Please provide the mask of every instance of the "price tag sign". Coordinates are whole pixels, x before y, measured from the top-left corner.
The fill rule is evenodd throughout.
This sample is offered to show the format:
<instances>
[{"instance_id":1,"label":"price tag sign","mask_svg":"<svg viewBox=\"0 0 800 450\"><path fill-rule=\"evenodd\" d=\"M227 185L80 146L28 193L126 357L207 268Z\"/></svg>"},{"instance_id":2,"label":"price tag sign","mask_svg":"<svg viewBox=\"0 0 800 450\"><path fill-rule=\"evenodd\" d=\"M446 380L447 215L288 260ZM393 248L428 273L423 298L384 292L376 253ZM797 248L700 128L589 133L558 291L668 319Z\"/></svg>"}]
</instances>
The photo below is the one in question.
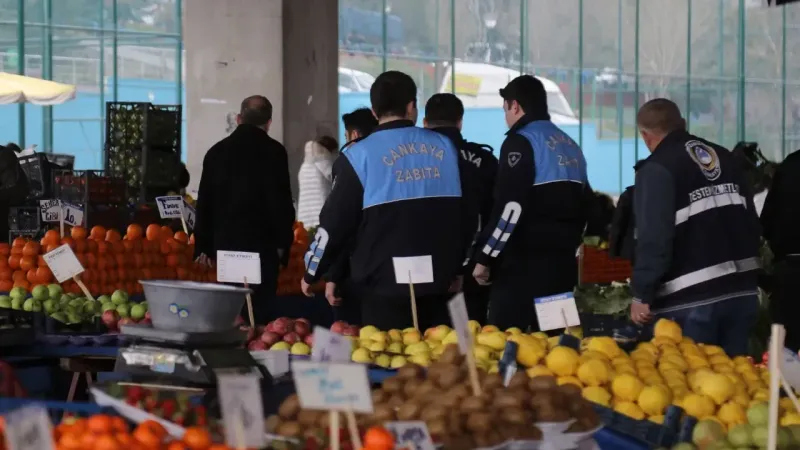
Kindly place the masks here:
<instances>
[{"instance_id":1,"label":"price tag sign","mask_svg":"<svg viewBox=\"0 0 800 450\"><path fill-rule=\"evenodd\" d=\"M581 325L576 303L572 292L534 299L534 304L540 330L545 331Z\"/></svg>"},{"instance_id":2,"label":"price tag sign","mask_svg":"<svg viewBox=\"0 0 800 450\"><path fill-rule=\"evenodd\" d=\"M180 196L162 196L156 197L156 201L159 211L161 219L180 219L183 214L183 209L184 199Z\"/></svg>"},{"instance_id":3,"label":"price tag sign","mask_svg":"<svg viewBox=\"0 0 800 450\"><path fill-rule=\"evenodd\" d=\"M452 323L458 337L458 342L459 348L462 354L467 354L470 350L471 334L468 325L468 314L466 306L465 299L463 294L458 294L449 301L448 306Z\"/></svg>"},{"instance_id":4,"label":"price tag sign","mask_svg":"<svg viewBox=\"0 0 800 450\"><path fill-rule=\"evenodd\" d=\"M217 250L217 278L219 282L242 283L246 280L248 284L261 284L261 272L260 257L258 253Z\"/></svg>"},{"instance_id":5,"label":"price tag sign","mask_svg":"<svg viewBox=\"0 0 800 450\"><path fill-rule=\"evenodd\" d=\"M219 395L223 420L226 432L225 437L227 445L233 448L261 448L266 447L264 418L260 378L251 374L217 374Z\"/></svg>"},{"instance_id":6,"label":"price tag sign","mask_svg":"<svg viewBox=\"0 0 800 450\"><path fill-rule=\"evenodd\" d=\"M51 199L49 200L41 200L39 201L41 216L42 221L50 223L53 222L60 222L60 215L62 211L61 202L57 199Z\"/></svg>"},{"instance_id":7,"label":"price tag sign","mask_svg":"<svg viewBox=\"0 0 800 450\"><path fill-rule=\"evenodd\" d=\"M7 425L5 429L7 443L10 450L53 450L55 447L52 438L52 425L45 409L39 406L30 406L12 412L7 415Z\"/></svg>"},{"instance_id":8,"label":"price tag sign","mask_svg":"<svg viewBox=\"0 0 800 450\"><path fill-rule=\"evenodd\" d=\"M323 327L315 326L313 333L314 341L311 356L311 361L320 362L340 362L345 363L351 360L352 345L350 340L342 335L333 332Z\"/></svg>"},{"instance_id":9,"label":"price tag sign","mask_svg":"<svg viewBox=\"0 0 800 450\"><path fill-rule=\"evenodd\" d=\"M398 446L402 446L414 450L436 450L425 422L421 421L394 421L384 423L387 430L391 432L395 437L395 441Z\"/></svg>"},{"instance_id":10,"label":"price tag sign","mask_svg":"<svg viewBox=\"0 0 800 450\"><path fill-rule=\"evenodd\" d=\"M85 270L68 244L64 244L55 249L50 252L43 255L44 260L59 283L62 283L78 275Z\"/></svg>"},{"instance_id":11,"label":"price tag sign","mask_svg":"<svg viewBox=\"0 0 800 450\"><path fill-rule=\"evenodd\" d=\"M783 359L781 368L781 372L786 380L792 387L796 389L800 388L800 357L792 350L784 348L783 353Z\"/></svg>"},{"instance_id":12,"label":"price tag sign","mask_svg":"<svg viewBox=\"0 0 800 450\"><path fill-rule=\"evenodd\" d=\"M196 216L196 209L191 205L184 201L183 210L184 219L188 227L195 230Z\"/></svg>"},{"instance_id":13,"label":"price tag sign","mask_svg":"<svg viewBox=\"0 0 800 450\"><path fill-rule=\"evenodd\" d=\"M62 208L63 220L65 224L72 226L81 226L83 223L84 213L83 209L79 206L67 203L62 202Z\"/></svg>"},{"instance_id":14,"label":"price tag sign","mask_svg":"<svg viewBox=\"0 0 800 450\"><path fill-rule=\"evenodd\" d=\"M362 413L373 413L373 406L370 386L367 374L367 366L363 364L347 363L323 363L307 361L293 361L292 366L293 379L302 408L317 410L351 411Z\"/></svg>"},{"instance_id":15,"label":"price tag sign","mask_svg":"<svg viewBox=\"0 0 800 450\"><path fill-rule=\"evenodd\" d=\"M288 373L290 369L290 354L288 350L260 350L256 351L251 351L250 354L257 363L266 367L266 368L273 377L277 377Z\"/></svg>"}]
</instances>

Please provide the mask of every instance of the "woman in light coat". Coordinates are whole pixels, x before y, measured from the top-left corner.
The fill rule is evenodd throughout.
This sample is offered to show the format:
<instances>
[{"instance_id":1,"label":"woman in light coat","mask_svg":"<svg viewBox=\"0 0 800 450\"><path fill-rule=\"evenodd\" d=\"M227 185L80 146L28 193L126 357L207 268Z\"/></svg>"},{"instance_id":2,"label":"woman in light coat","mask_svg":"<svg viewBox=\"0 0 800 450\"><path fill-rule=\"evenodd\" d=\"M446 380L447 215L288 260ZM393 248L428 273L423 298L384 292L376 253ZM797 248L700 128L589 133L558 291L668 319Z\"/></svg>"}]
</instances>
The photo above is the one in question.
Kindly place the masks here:
<instances>
[{"instance_id":1,"label":"woman in light coat","mask_svg":"<svg viewBox=\"0 0 800 450\"><path fill-rule=\"evenodd\" d=\"M316 140L307 142L305 145L303 162L299 169L298 178L299 192L297 210L297 220L303 223L306 228L319 226L319 215L323 205L332 188L332 167L338 152L338 144L334 138L326 136Z\"/></svg>"}]
</instances>

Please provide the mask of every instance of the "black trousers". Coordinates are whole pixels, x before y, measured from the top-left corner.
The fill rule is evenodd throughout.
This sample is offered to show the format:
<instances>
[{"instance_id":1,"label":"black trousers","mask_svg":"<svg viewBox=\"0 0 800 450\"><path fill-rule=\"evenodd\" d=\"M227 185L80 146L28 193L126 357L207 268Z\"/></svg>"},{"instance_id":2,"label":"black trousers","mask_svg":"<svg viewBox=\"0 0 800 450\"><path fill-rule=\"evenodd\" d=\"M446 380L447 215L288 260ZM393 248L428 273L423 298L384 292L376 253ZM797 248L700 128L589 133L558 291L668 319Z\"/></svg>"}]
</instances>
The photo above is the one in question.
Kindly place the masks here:
<instances>
[{"instance_id":1,"label":"black trousers","mask_svg":"<svg viewBox=\"0 0 800 450\"><path fill-rule=\"evenodd\" d=\"M472 270L474 266L470 266L469 271L464 275L463 290L469 319L478 321L482 325L487 324L487 320L489 300L491 290L491 286L480 286L472 275Z\"/></svg>"},{"instance_id":2,"label":"black trousers","mask_svg":"<svg viewBox=\"0 0 800 450\"><path fill-rule=\"evenodd\" d=\"M264 325L273 320L282 316L278 308L276 302L277 282L278 278L279 266L277 259L268 260L264 258L264 254L261 254L261 284L257 285L248 285L253 290L252 299L254 317L256 325ZM249 324L247 305L245 304L242 311L242 316Z\"/></svg>"},{"instance_id":3,"label":"black trousers","mask_svg":"<svg viewBox=\"0 0 800 450\"><path fill-rule=\"evenodd\" d=\"M783 324L786 330L785 347L796 351L800 350L800 302L797 297L800 290L800 257L790 257L775 265L772 281L772 291L770 299L770 311L773 323Z\"/></svg>"},{"instance_id":4,"label":"black trousers","mask_svg":"<svg viewBox=\"0 0 800 450\"><path fill-rule=\"evenodd\" d=\"M575 252L566 252L536 255L519 258L507 255L497 268L492 268L491 277L492 282L489 300L488 323L496 326L502 330L512 327L517 327L525 330L531 327L533 331L540 331L535 313L534 300L536 298L568 292L572 292L577 282L577 273L578 269Z\"/></svg>"},{"instance_id":5,"label":"black trousers","mask_svg":"<svg viewBox=\"0 0 800 450\"><path fill-rule=\"evenodd\" d=\"M372 325L381 330L398 329L413 327L413 319L410 296L398 297L390 297L372 294L365 290L361 292L361 315L362 323L366 325ZM444 295L416 296L417 313L420 330L424 331L428 328L443 324L447 326L451 324L447 303L451 298L453 294L442 294Z\"/></svg>"}]
</instances>

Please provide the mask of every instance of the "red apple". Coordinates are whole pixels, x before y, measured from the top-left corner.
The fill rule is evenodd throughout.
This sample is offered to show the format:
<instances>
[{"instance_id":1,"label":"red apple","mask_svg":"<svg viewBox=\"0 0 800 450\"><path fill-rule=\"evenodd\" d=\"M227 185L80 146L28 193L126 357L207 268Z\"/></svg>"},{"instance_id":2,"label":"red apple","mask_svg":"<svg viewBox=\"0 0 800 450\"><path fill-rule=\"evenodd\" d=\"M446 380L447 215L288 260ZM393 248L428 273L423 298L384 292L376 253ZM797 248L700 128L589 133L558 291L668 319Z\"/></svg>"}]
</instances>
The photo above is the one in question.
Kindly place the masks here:
<instances>
[{"instance_id":1,"label":"red apple","mask_svg":"<svg viewBox=\"0 0 800 450\"><path fill-rule=\"evenodd\" d=\"M277 342L281 341L281 336L274 332L268 331L264 331L261 335L259 339L267 345L267 347L270 347Z\"/></svg>"},{"instance_id":2,"label":"red apple","mask_svg":"<svg viewBox=\"0 0 800 450\"><path fill-rule=\"evenodd\" d=\"M304 323L308 326L310 327L310 325L311 325L309 320L304 318L298 318L300 319L295 319L295 322L300 322Z\"/></svg>"},{"instance_id":3,"label":"red apple","mask_svg":"<svg viewBox=\"0 0 800 450\"><path fill-rule=\"evenodd\" d=\"M349 325L344 321L337 321L332 324L330 331L341 334L343 334L343 332Z\"/></svg>"},{"instance_id":4,"label":"red apple","mask_svg":"<svg viewBox=\"0 0 800 450\"><path fill-rule=\"evenodd\" d=\"M149 310L145 312L144 320L151 320L151 315Z\"/></svg>"},{"instance_id":5,"label":"red apple","mask_svg":"<svg viewBox=\"0 0 800 450\"><path fill-rule=\"evenodd\" d=\"M261 334L265 331L266 327L265 325L256 325L255 332L256 335L260 335Z\"/></svg>"},{"instance_id":6,"label":"red apple","mask_svg":"<svg viewBox=\"0 0 800 450\"><path fill-rule=\"evenodd\" d=\"M268 349L268 345L263 342L264 341L258 340L252 340L248 345L248 350L253 351L262 350L266 350Z\"/></svg>"},{"instance_id":7,"label":"red apple","mask_svg":"<svg viewBox=\"0 0 800 450\"><path fill-rule=\"evenodd\" d=\"M283 336L283 341L288 343L291 344L301 341L301 339L296 332L289 332Z\"/></svg>"},{"instance_id":8,"label":"red apple","mask_svg":"<svg viewBox=\"0 0 800 450\"><path fill-rule=\"evenodd\" d=\"M313 336L313 333L305 336L303 340L306 345L313 348L314 334Z\"/></svg>"},{"instance_id":9,"label":"red apple","mask_svg":"<svg viewBox=\"0 0 800 450\"><path fill-rule=\"evenodd\" d=\"M122 326L127 325L131 325L136 323L135 321L130 318L120 318L117 323L117 327L121 328Z\"/></svg>"},{"instance_id":10,"label":"red apple","mask_svg":"<svg viewBox=\"0 0 800 450\"><path fill-rule=\"evenodd\" d=\"M291 330L290 325L288 321L290 319L283 318L279 318L269 323L264 330L274 332L280 335L283 335L287 333Z\"/></svg>"},{"instance_id":11,"label":"red apple","mask_svg":"<svg viewBox=\"0 0 800 450\"><path fill-rule=\"evenodd\" d=\"M114 310L107 310L102 314L101 319L107 328L114 330L118 329L118 323L120 319L119 314Z\"/></svg>"},{"instance_id":12,"label":"red apple","mask_svg":"<svg viewBox=\"0 0 800 450\"><path fill-rule=\"evenodd\" d=\"M311 332L310 326L306 323L301 321L296 321L294 324L294 332L296 332L301 338L306 336L310 334Z\"/></svg>"},{"instance_id":13,"label":"red apple","mask_svg":"<svg viewBox=\"0 0 800 450\"><path fill-rule=\"evenodd\" d=\"M345 336L358 336L360 331L359 327L355 326L356 325L351 325L344 329L341 334Z\"/></svg>"}]
</instances>

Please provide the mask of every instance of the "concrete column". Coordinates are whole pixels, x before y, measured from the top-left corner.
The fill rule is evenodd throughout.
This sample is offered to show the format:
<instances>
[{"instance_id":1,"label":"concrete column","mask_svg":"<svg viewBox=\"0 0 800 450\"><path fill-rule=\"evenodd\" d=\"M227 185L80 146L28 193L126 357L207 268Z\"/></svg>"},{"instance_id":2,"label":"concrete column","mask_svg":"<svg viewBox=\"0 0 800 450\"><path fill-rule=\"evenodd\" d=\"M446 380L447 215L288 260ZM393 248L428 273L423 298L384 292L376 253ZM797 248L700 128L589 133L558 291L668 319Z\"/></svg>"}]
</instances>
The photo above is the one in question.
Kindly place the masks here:
<instances>
[{"instance_id":1,"label":"concrete column","mask_svg":"<svg viewBox=\"0 0 800 450\"><path fill-rule=\"evenodd\" d=\"M186 50L187 166L191 175L190 189L196 189L201 175L203 157L210 147L229 133L235 124L231 122L238 111L241 100L250 95L263 94L273 103L273 122L270 134L285 145L288 151L295 195L297 191L296 174L301 162L304 141L326 134L338 136L338 0L192 0L185 2L184 45Z\"/></svg>"}]
</instances>

